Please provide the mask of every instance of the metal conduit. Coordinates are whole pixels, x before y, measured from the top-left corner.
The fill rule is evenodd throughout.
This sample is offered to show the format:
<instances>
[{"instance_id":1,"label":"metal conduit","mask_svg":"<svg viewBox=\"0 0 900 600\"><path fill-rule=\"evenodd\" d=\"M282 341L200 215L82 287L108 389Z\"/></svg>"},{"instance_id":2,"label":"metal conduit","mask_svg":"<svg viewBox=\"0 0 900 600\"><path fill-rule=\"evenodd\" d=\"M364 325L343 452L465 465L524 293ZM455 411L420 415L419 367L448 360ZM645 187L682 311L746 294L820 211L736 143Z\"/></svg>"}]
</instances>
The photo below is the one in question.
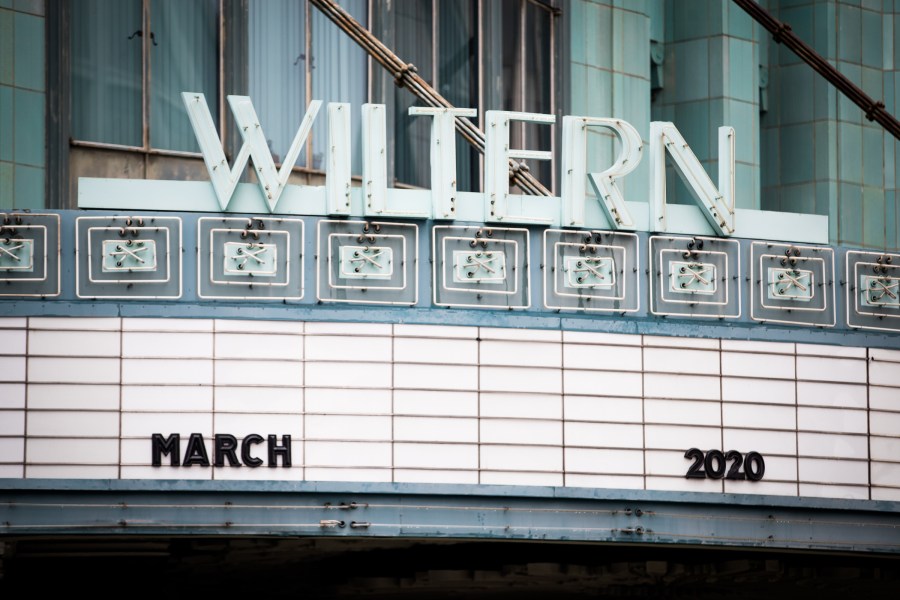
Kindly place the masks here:
<instances>
[{"instance_id":1,"label":"metal conduit","mask_svg":"<svg viewBox=\"0 0 900 600\"><path fill-rule=\"evenodd\" d=\"M393 76L397 86L405 87L428 106L454 108L452 104L441 95L417 74L415 66L404 62L333 0L310 0L311 4L333 22ZM510 180L528 195L541 196L552 196L551 192L538 181L528 170L528 166L511 159L509 163ZM474 124L466 118L457 116L455 119L456 129L469 144L483 155L485 150L485 134Z\"/></svg>"},{"instance_id":2,"label":"metal conduit","mask_svg":"<svg viewBox=\"0 0 900 600\"><path fill-rule=\"evenodd\" d=\"M782 43L863 110L868 120L877 122L896 138L900 140L900 121L887 111L883 102L874 100L834 67L811 47L794 34L789 25L778 20L754 0L732 0L774 36L775 43Z\"/></svg>"}]
</instances>

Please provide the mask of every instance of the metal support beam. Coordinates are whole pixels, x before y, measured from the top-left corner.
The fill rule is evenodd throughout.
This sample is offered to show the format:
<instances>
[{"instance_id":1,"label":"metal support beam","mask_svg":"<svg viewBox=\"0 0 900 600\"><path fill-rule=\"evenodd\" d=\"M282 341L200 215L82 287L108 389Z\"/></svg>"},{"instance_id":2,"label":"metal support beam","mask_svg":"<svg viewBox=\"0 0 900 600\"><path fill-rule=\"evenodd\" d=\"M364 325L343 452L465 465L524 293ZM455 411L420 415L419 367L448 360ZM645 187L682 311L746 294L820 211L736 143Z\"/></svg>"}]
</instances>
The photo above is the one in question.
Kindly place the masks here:
<instances>
[{"instance_id":1,"label":"metal support beam","mask_svg":"<svg viewBox=\"0 0 900 600\"><path fill-rule=\"evenodd\" d=\"M423 79L418 74L415 66L402 60L333 0L310 0L310 3L369 54L377 62L393 76L397 85L406 88L429 107L455 108L452 104ZM509 159L510 180L528 195L545 196L553 196L551 192L529 173L525 164ZM483 154L485 150L485 134L466 117L456 115L455 120L456 129L463 138L478 151Z\"/></svg>"},{"instance_id":2,"label":"metal support beam","mask_svg":"<svg viewBox=\"0 0 900 600\"><path fill-rule=\"evenodd\" d=\"M230 535L373 538L383 537L506 540L536 540L622 544L667 544L812 551L831 551L900 554L900 512L895 502L847 501L759 496L570 488L401 484L180 481L0 480L0 538L81 534L112 535Z\"/></svg>"}]
</instances>

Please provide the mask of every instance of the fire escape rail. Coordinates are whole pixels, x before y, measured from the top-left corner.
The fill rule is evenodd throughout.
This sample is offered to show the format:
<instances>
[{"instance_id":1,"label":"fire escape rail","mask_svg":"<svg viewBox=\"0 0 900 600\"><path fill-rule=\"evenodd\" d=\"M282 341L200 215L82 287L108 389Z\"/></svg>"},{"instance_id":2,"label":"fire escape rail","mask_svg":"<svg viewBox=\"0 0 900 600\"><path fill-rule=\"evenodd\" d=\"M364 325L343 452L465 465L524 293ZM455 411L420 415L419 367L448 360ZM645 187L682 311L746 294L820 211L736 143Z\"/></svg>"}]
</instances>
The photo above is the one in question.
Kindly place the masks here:
<instances>
[{"instance_id":1,"label":"fire escape rail","mask_svg":"<svg viewBox=\"0 0 900 600\"><path fill-rule=\"evenodd\" d=\"M900 140L900 121L887 111L883 102L874 100L834 67L811 47L794 34L790 26L775 18L754 0L732 0L757 22L772 34L776 43L782 43L864 111L867 119L878 123L896 138Z\"/></svg>"},{"instance_id":2,"label":"fire escape rail","mask_svg":"<svg viewBox=\"0 0 900 600\"><path fill-rule=\"evenodd\" d=\"M454 108L453 105L417 74L415 66L404 62L333 0L310 0L311 4L333 22L393 76L397 87L405 87L428 106ZM551 192L538 181L528 170L528 166L511 159L509 163L510 180L528 195L541 196L552 196ZM483 155L485 150L485 134L474 124L466 118L457 116L455 120L456 129L469 144Z\"/></svg>"}]
</instances>

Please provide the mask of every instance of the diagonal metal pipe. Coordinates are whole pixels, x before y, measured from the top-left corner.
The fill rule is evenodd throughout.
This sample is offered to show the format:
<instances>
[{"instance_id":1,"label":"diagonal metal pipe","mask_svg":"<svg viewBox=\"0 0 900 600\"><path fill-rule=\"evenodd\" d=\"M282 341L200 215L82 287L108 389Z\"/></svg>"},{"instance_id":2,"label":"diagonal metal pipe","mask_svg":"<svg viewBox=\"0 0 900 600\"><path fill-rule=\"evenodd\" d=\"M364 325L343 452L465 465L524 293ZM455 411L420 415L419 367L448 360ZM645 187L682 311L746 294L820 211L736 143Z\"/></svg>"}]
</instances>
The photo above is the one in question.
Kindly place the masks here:
<instances>
[{"instance_id":1,"label":"diagonal metal pipe","mask_svg":"<svg viewBox=\"0 0 900 600\"><path fill-rule=\"evenodd\" d=\"M877 122L896 138L900 140L900 121L886 110L883 102L874 100L795 34L789 25L778 20L754 0L732 0L762 26L771 33L775 41L782 44L793 52L863 110L868 120Z\"/></svg>"},{"instance_id":2,"label":"diagonal metal pipe","mask_svg":"<svg viewBox=\"0 0 900 600\"><path fill-rule=\"evenodd\" d=\"M397 85L408 89L427 106L453 108L453 105L417 74L415 66L404 62L386 46L333 0L310 0L310 3L366 51L369 55L392 75ZM525 164L510 160L509 165L510 180L528 195L543 196L552 196L551 192L529 172ZM456 116L455 120L456 128L462 137L482 155L485 150L485 134L467 118Z\"/></svg>"}]
</instances>

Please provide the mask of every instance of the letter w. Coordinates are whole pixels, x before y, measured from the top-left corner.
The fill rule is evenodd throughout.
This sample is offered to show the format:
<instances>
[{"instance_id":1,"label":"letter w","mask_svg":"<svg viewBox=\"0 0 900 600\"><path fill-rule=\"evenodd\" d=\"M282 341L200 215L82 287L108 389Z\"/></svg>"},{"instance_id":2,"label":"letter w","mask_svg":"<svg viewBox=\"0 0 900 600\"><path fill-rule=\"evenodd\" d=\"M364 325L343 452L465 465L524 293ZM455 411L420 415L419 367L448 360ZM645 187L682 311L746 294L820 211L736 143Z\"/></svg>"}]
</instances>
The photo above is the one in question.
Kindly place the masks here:
<instances>
[{"instance_id":1,"label":"letter w","mask_svg":"<svg viewBox=\"0 0 900 600\"><path fill-rule=\"evenodd\" d=\"M231 168L229 166L203 93L182 92L182 97L197 140L206 163L215 192L222 210L226 209L248 161L252 157L258 182L270 212L274 212L278 200L286 185L291 172L307 139L322 102L316 99L311 102L280 169L277 170L255 110L248 96L227 96L228 102L243 140L243 144Z\"/></svg>"}]
</instances>

